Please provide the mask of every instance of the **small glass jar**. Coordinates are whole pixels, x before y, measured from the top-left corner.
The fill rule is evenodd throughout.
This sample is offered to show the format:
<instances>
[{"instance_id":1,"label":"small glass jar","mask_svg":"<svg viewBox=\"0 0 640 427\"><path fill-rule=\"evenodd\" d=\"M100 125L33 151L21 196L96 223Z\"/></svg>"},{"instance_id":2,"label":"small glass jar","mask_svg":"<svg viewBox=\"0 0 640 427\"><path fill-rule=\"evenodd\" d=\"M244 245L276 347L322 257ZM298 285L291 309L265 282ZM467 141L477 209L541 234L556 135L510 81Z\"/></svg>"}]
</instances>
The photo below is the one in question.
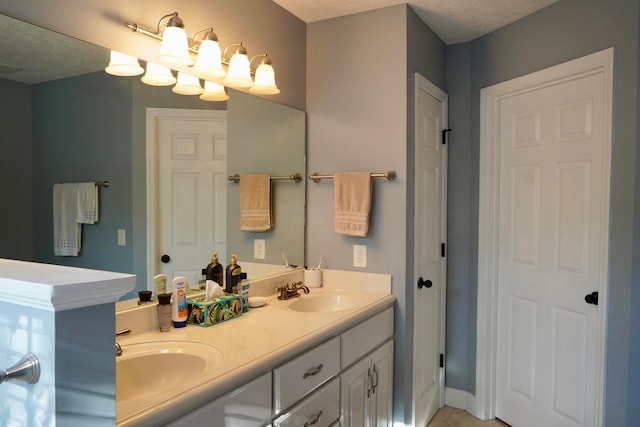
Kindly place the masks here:
<instances>
[{"instance_id":1,"label":"small glass jar","mask_svg":"<svg viewBox=\"0 0 640 427\"><path fill-rule=\"evenodd\" d=\"M158 301L157 309L158 315L158 320L159 328L161 332L166 332L170 331L172 322L172 308L171 301L172 293L165 293L157 295Z\"/></svg>"}]
</instances>

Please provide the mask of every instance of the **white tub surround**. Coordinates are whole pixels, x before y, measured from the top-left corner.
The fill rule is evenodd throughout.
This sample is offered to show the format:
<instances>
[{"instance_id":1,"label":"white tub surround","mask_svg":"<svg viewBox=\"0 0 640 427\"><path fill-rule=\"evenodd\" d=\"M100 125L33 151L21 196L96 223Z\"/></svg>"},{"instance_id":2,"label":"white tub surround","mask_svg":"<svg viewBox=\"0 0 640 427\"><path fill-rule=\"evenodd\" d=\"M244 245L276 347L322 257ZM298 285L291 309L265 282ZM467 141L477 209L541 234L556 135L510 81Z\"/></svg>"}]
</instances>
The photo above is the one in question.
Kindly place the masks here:
<instances>
[{"instance_id":1,"label":"white tub surround","mask_svg":"<svg viewBox=\"0 0 640 427\"><path fill-rule=\"evenodd\" d=\"M206 328L191 325L165 333L158 332L157 323L149 330L136 329L136 310L140 313L145 324L150 324L149 307L125 310L115 316L118 328L132 327L132 334L119 340L125 353L129 344L153 341L188 341L202 343L216 348L222 358L220 362L198 378L192 378L182 387L162 396L150 396L141 400L117 402L117 426L153 426L174 419L184 413L192 411L268 372L297 355L334 337L375 314L393 305L395 298L391 293L391 277L387 275L330 271L325 269L323 277L323 288L311 289L309 296L328 295L338 290L359 295L362 299L362 304L355 308L338 311L320 312L301 312L290 309L288 305L305 297L284 301L278 301L272 291L268 305L252 309L238 318ZM263 285L271 288L274 284L270 278L266 282L252 281L252 290L259 291ZM302 276L302 270L291 273ZM288 275L284 281L292 279ZM126 324L125 320L135 324Z\"/></svg>"},{"instance_id":2,"label":"white tub surround","mask_svg":"<svg viewBox=\"0 0 640 427\"><path fill-rule=\"evenodd\" d=\"M0 259L0 368L5 369L27 353L33 353L40 361L41 375L39 381L31 385L20 382L8 382L0 385L0 419L8 425L67 426L112 426L115 422L115 388L113 380L115 374L114 351L115 301L134 288L136 276L125 274L10 260Z\"/></svg>"}]
</instances>

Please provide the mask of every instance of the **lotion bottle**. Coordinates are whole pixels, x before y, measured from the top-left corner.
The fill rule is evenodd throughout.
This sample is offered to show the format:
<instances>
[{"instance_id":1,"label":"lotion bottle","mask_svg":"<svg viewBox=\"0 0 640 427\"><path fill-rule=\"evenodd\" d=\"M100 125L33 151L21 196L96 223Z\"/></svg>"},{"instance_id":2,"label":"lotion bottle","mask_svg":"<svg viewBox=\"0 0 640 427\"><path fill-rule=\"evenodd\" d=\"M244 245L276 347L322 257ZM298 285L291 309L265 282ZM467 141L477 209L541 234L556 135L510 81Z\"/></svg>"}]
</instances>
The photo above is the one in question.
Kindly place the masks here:
<instances>
[{"instance_id":1,"label":"lotion bottle","mask_svg":"<svg viewBox=\"0 0 640 427\"><path fill-rule=\"evenodd\" d=\"M188 286L188 282L186 278L182 276L179 276L173 279L172 284L173 303L172 304L172 319L174 328L181 328L186 326L188 315L188 308L186 298L186 294Z\"/></svg>"},{"instance_id":2,"label":"lotion bottle","mask_svg":"<svg viewBox=\"0 0 640 427\"><path fill-rule=\"evenodd\" d=\"M240 281L241 267L237 263L237 254L232 254L230 258L230 264L226 267L225 284L225 293L237 293L237 286Z\"/></svg>"},{"instance_id":3,"label":"lotion bottle","mask_svg":"<svg viewBox=\"0 0 640 427\"><path fill-rule=\"evenodd\" d=\"M217 253L213 253L211 263L207 266L206 271L206 280L212 280L218 284L221 288L223 286L224 274L224 270L223 266L219 262Z\"/></svg>"}]
</instances>

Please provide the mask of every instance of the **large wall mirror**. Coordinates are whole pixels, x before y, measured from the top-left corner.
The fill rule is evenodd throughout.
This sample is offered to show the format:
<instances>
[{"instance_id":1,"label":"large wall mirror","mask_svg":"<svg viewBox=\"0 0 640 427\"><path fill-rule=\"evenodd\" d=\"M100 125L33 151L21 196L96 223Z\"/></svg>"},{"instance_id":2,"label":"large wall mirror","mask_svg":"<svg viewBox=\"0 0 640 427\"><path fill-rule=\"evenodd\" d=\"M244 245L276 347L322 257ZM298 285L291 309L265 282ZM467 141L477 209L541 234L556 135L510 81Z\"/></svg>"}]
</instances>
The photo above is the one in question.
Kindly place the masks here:
<instances>
[{"instance_id":1,"label":"large wall mirror","mask_svg":"<svg viewBox=\"0 0 640 427\"><path fill-rule=\"evenodd\" d=\"M284 259L295 265L304 265L305 181L272 181L274 228L263 233L241 232L239 226L239 185L225 178L230 175L266 174L280 176L305 173L305 116L304 112L238 91L228 90L230 98L227 102L206 102L194 97L173 94L170 87L153 87L142 84L139 77L114 77L102 71L110 58L106 49L64 36L0 15L0 27L5 35L0 43L0 92L3 96L0 118L4 136L0 140L0 148L6 153L1 190L4 202L17 200L12 216L3 215L2 239L0 256L81 267L133 273L138 276L137 290L146 289L151 279L147 273L149 259L160 258L161 253L147 253L147 244L155 239L152 228L148 230L149 216L158 214L147 210L148 145L147 136L148 109L213 110L227 111L227 144L218 144L217 159L225 163L225 171L217 174L218 187L225 190L224 198L211 194L215 207L194 213L225 224L226 238L223 246L216 247L216 242L196 260L198 266L206 267L213 251L219 252L221 264L227 264L230 253L238 253L238 260L254 264L284 265ZM109 187L100 189L100 218L98 224L82 226L82 253L77 257L57 257L53 255L52 187L56 182L109 181ZM254 259L254 245L256 238L266 243L265 259ZM60 63L66 61L65 67L80 70L69 74L56 74ZM118 230L124 230L124 246L118 240Z\"/></svg>"}]
</instances>

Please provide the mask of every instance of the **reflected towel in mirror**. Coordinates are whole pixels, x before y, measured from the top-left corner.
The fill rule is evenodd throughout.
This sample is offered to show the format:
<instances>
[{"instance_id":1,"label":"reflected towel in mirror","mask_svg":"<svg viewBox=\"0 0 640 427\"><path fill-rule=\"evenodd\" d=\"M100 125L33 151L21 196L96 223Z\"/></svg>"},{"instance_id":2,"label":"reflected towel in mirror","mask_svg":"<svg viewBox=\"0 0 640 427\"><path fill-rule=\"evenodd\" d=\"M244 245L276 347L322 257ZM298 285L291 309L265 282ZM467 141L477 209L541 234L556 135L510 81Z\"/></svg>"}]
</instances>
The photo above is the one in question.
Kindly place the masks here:
<instances>
[{"instance_id":1,"label":"reflected towel in mirror","mask_svg":"<svg viewBox=\"0 0 640 427\"><path fill-rule=\"evenodd\" d=\"M242 175L240 179L240 229L244 231L266 231L272 228L271 199L271 181L269 175Z\"/></svg>"}]
</instances>

